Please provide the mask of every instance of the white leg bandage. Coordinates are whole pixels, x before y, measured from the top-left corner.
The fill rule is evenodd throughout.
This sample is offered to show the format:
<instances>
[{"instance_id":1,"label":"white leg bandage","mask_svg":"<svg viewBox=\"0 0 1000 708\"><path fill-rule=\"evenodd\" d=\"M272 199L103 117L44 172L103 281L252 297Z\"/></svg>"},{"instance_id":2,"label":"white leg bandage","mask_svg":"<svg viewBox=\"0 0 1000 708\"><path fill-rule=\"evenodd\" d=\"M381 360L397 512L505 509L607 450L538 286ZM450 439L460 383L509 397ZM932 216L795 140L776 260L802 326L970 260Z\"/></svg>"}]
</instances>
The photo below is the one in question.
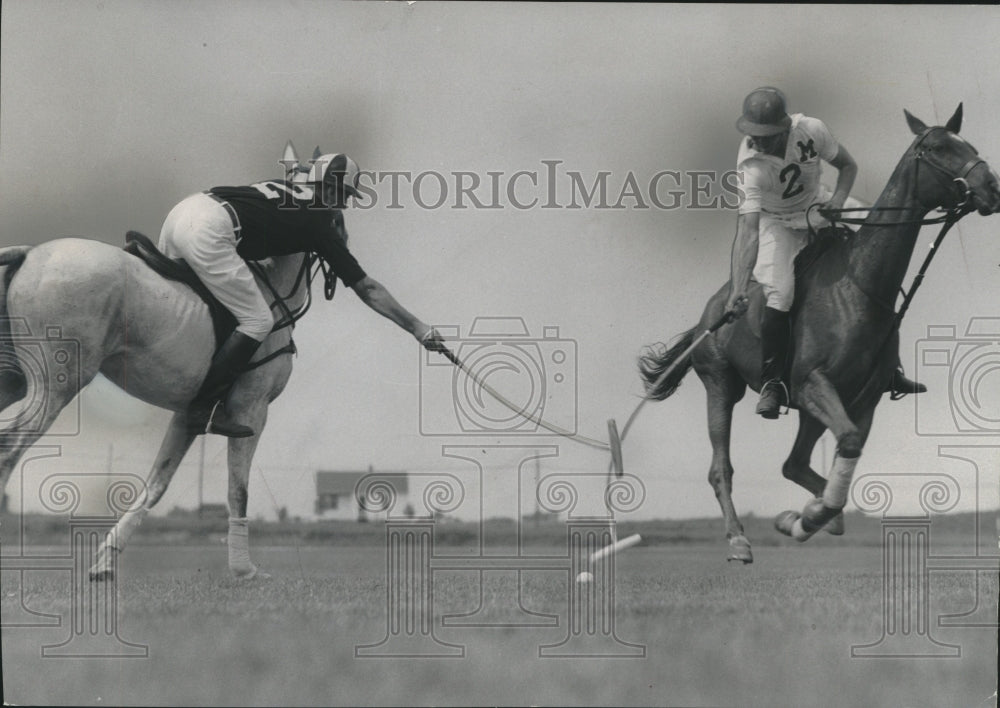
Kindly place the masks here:
<instances>
[{"instance_id":1,"label":"white leg bandage","mask_svg":"<svg viewBox=\"0 0 1000 708\"><path fill-rule=\"evenodd\" d=\"M230 569L234 572L240 574L252 572L253 566L250 560L248 538L248 518L240 518L230 517L229 521L228 542L228 560Z\"/></svg>"},{"instance_id":2,"label":"white leg bandage","mask_svg":"<svg viewBox=\"0 0 1000 708\"><path fill-rule=\"evenodd\" d=\"M847 499L854 472L860 457L844 458L838 455L835 459L834 465L823 492L823 504L829 508L842 509L846 506Z\"/></svg>"},{"instance_id":3,"label":"white leg bandage","mask_svg":"<svg viewBox=\"0 0 1000 708\"><path fill-rule=\"evenodd\" d=\"M129 539L145 518L150 509L145 505L148 499L147 492L144 488L137 500L128 511L126 511L107 535L104 546L114 548L119 551L123 551Z\"/></svg>"}]
</instances>

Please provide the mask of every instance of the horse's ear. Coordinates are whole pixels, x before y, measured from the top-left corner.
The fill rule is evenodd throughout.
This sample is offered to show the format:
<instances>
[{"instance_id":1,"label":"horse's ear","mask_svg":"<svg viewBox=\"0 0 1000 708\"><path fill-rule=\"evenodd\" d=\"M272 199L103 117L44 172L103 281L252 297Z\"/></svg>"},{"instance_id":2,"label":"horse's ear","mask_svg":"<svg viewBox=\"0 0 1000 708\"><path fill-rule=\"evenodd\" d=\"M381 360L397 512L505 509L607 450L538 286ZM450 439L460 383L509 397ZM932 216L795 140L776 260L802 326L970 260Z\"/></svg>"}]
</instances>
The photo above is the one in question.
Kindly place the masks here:
<instances>
[{"instance_id":1,"label":"horse's ear","mask_svg":"<svg viewBox=\"0 0 1000 708\"><path fill-rule=\"evenodd\" d=\"M314 150L311 160L314 162L322 155L322 153L319 146L317 145Z\"/></svg>"},{"instance_id":2,"label":"horse's ear","mask_svg":"<svg viewBox=\"0 0 1000 708\"><path fill-rule=\"evenodd\" d=\"M908 124L912 132L918 135L927 129L927 126L919 119L914 116L905 109L903 110Z\"/></svg>"},{"instance_id":3,"label":"horse's ear","mask_svg":"<svg viewBox=\"0 0 1000 708\"><path fill-rule=\"evenodd\" d=\"M945 128L953 133L958 134L960 130L963 116L963 106L961 102L952 117L948 121Z\"/></svg>"},{"instance_id":4,"label":"horse's ear","mask_svg":"<svg viewBox=\"0 0 1000 708\"><path fill-rule=\"evenodd\" d=\"M298 160L297 155L291 140L288 140L285 147L282 159L279 161L285 168L287 174L291 173L298 165Z\"/></svg>"}]
</instances>

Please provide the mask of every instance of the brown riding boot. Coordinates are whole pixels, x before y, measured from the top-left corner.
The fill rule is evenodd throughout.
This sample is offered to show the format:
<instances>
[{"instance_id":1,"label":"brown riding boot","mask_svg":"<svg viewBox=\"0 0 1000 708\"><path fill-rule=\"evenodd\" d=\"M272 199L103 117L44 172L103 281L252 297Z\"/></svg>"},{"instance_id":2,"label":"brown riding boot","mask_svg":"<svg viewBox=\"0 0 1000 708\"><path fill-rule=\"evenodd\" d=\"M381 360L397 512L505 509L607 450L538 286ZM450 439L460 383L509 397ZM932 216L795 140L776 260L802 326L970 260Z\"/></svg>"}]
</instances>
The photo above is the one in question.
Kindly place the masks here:
<instances>
[{"instance_id":1,"label":"brown riding boot","mask_svg":"<svg viewBox=\"0 0 1000 708\"><path fill-rule=\"evenodd\" d=\"M191 402L188 409L188 431L197 434L212 433L230 437L249 437L255 434L251 428L234 422L225 406L226 395L231 387L260 345L260 342L235 330L221 346L214 356L209 370L196 397Z\"/></svg>"},{"instance_id":2,"label":"brown riding boot","mask_svg":"<svg viewBox=\"0 0 1000 708\"><path fill-rule=\"evenodd\" d=\"M790 337L789 314L769 307L765 307L761 329L763 362L761 379L762 383L759 401L755 412L768 420L778 418L781 406L788 403L787 389L782 379L785 367Z\"/></svg>"}]
</instances>

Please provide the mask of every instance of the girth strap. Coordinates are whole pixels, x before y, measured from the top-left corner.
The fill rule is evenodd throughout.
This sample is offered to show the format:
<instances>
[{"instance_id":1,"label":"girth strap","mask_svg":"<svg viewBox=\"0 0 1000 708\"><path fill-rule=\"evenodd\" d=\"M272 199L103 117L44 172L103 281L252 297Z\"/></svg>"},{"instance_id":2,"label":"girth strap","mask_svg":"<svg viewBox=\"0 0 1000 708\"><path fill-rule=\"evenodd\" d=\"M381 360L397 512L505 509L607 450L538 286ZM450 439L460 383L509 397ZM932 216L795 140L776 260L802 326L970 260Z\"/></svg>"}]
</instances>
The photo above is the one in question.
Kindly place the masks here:
<instances>
[{"instance_id":1,"label":"girth strap","mask_svg":"<svg viewBox=\"0 0 1000 708\"><path fill-rule=\"evenodd\" d=\"M288 344L263 358L247 365L242 371L245 373L260 367L276 358L285 354L297 355L297 347L291 338Z\"/></svg>"}]
</instances>

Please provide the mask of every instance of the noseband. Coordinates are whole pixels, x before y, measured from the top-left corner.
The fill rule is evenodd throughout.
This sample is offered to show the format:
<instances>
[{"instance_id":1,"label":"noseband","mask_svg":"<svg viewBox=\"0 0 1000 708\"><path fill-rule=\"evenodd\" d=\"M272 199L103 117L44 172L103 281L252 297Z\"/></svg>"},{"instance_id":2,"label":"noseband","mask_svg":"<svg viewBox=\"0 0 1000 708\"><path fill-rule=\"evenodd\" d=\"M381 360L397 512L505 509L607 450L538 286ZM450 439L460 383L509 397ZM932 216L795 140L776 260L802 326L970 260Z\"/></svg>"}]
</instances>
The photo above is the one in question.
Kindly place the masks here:
<instances>
[{"instance_id":1,"label":"noseband","mask_svg":"<svg viewBox=\"0 0 1000 708\"><path fill-rule=\"evenodd\" d=\"M974 155L954 174L947 168L931 157L931 152L923 147L924 140L935 130L948 130L945 128L936 126L927 129L919 138L914 146L915 158L915 182L918 190L917 198L921 205L927 208L936 208L926 206L920 198L919 193L919 171L922 163L935 170L956 185L960 191L961 200L950 209L961 210L967 206L972 195L972 191L967 179L968 175L981 164L985 164L985 161L978 157L978 152L973 148Z\"/></svg>"}]
</instances>

